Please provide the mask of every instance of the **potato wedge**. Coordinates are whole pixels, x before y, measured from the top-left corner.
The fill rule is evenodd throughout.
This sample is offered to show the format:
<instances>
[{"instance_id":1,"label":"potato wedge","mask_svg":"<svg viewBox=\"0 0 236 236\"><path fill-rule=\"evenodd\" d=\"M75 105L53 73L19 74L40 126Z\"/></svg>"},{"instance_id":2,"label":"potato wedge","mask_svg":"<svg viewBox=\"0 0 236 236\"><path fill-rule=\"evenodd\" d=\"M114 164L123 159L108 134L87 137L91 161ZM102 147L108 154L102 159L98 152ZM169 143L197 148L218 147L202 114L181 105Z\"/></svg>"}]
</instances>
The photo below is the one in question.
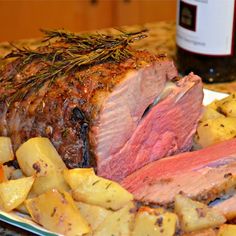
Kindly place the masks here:
<instances>
[{"instance_id":1,"label":"potato wedge","mask_svg":"<svg viewBox=\"0 0 236 236\"><path fill-rule=\"evenodd\" d=\"M81 215L74 202L72 198L68 193L64 192L60 192L57 190L53 189L35 198L30 199L26 200L26 206L31 216L34 221L40 224L47 229L64 235L75 236L73 235L79 236L90 232L90 227L86 221Z\"/></svg>"},{"instance_id":2,"label":"potato wedge","mask_svg":"<svg viewBox=\"0 0 236 236\"><path fill-rule=\"evenodd\" d=\"M215 110L217 110L218 105L216 104L220 101L216 99L214 101L207 105L207 107L209 107Z\"/></svg>"},{"instance_id":3,"label":"potato wedge","mask_svg":"<svg viewBox=\"0 0 236 236\"><path fill-rule=\"evenodd\" d=\"M88 204L80 202L75 202L76 205L80 211L81 215L86 219L92 229L93 230L94 230L108 217L113 213L113 211L105 209L105 208L98 206Z\"/></svg>"},{"instance_id":4,"label":"potato wedge","mask_svg":"<svg viewBox=\"0 0 236 236\"><path fill-rule=\"evenodd\" d=\"M207 106L208 107L204 107L203 110L203 116L201 118L201 122L206 120L219 118L220 117L225 117L225 116L218 112L216 110L212 108Z\"/></svg>"},{"instance_id":5,"label":"potato wedge","mask_svg":"<svg viewBox=\"0 0 236 236\"><path fill-rule=\"evenodd\" d=\"M80 182L78 178L81 176L83 176L83 178L88 178L95 175L94 169L92 168L73 168L75 169L65 170L64 169L63 174L65 179L71 188L73 190L77 189L80 185Z\"/></svg>"},{"instance_id":6,"label":"potato wedge","mask_svg":"<svg viewBox=\"0 0 236 236\"><path fill-rule=\"evenodd\" d=\"M163 235L167 236L171 236L175 235L175 234L178 218L176 214L170 212L166 212L162 209L158 208L157 209L153 209L148 207L141 207L135 217L134 229L131 235L134 236L141 236L148 235L163 236Z\"/></svg>"},{"instance_id":7,"label":"potato wedge","mask_svg":"<svg viewBox=\"0 0 236 236\"><path fill-rule=\"evenodd\" d=\"M13 153L11 139L8 137L0 137L0 164L3 164L14 159L14 155Z\"/></svg>"},{"instance_id":8,"label":"potato wedge","mask_svg":"<svg viewBox=\"0 0 236 236\"><path fill-rule=\"evenodd\" d=\"M202 147L206 147L215 143L221 142L221 141L230 139L236 136L236 118L230 117L221 117L214 119L206 120L199 124L199 125L197 129L197 133L194 141Z\"/></svg>"},{"instance_id":9,"label":"potato wedge","mask_svg":"<svg viewBox=\"0 0 236 236\"><path fill-rule=\"evenodd\" d=\"M33 176L31 177L25 177L18 179L14 180L10 180L6 182L1 183L0 186L0 204L3 209L4 210L8 212L12 210L24 202L32 186L34 181L34 177Z\"/></svg>"},{"instance_id":10,"label":"potato wedge","mask_svg":"<svg viewBox=\"0 0 236 236\"><path fill-rule=\"evenodd\" d=\"M217 236L217 233L211 228L207 229L201 230L200 231L196 231L189 233L184 234L181 236Z\"/></svg>"},{"instance_id":11,"label":"potato wedge","mask_svg":"<svg viewBox=\"0 0 236 236\"><path fill-rule=\"evenodd\" d=\"M175 211L178 216L179 216L181 227L185 232L197 231L198 230L205 229L221 225L222 224L226 221L226 219L223 215L223 214L214 209L210 208L206 205L202 203L195 201L181 195L176 195L175 200Z\"/></svg>"},{"instance_id":12,"label":"potato wedge","mask_svg":"<svg viewBox=\"0 0 236 236\"><path fill-rule=\"evenodd\" d=\"M26 202L24 200L24 202L20 204L20 205L15 208L15 210L19 211L21 213L28 215L30 215L28 210L26 206ZM27 199L34 198L38 196L36 195L35 195L31 190L27 196Z\"/></svg>"},{"instance_id":13,"label":"potato wedge","mask_svg":"<svg viewBox=\"0 0 236 236\"><path fill-rule=\"evenodd\" d=\"M16 156L21 169L25 175L30 176L36 174L38 175L36 176L44 176L51 172L51 171L67 169L64 163L54 147L49 140L49 139L41 137L36 137L30 139L26 142L22 144L16 152Z\"/></svg>"},{"instance_id":14,"label":"potato wedge","mask_svg":"<svg viewBox=\"0 0 236 236\"><path fill-rule=\"evenodd\" d=\"M68 185L63 176L62 171L57 171L53 170L49 172L48 172L46 176L37 176L34 183L32 187L31 193L33 193L37 195L43 194L45 192L54 188L59 190L60 191L69 191L70 189L69 185Z\"/></svg>"},{"instance_id":15,"label":"potato wedge","mask_svg":"<svg viewBox=\"0 0 236 236\"><path fill-rule=\"evenodd\" d=\"M215 102L216 107L215 110L216 110L228 117L236 117L236 93L234 93L225 98Z\"/></svg>"},{"instance_id":16,"label":"potato wedge","mask_svg":"<svg viewBox=\"0 0 236 236\"><path fill-rule=\"evenodd\" d=\"M65 179L68 183L72 189L72 195L75 200L78 201L84 202L89 204L96 205L109 209L117 210L121 208L133 199L133 195L131 194L117 183L95 175L91 169L84 169L76 168L78 169L66 170L63 171Z\"/></svg>"},{"instance_id":17,"label":"potato wedge","mask_svg":"<svg viewBox=\"0 0 236 236\"><path fill-rule=\"evenodd\" d=\"M235 236L236 234L236 225L227 224L223 224L220 228L218 233L217 236Z\"/></svg>"},{"instance_id":18,"label":"potato wedge","mask_svg":"<svg viewBox=\"0 0 236 236\"><path fill-rule=\"evenodd\" d=\"M105 219L96 229L93 233L93 236L103 236L107 235L118 236L129 236L131 233L132 226L136 209L133 203L134 202L129 203L119 210L114 212Z\"/></svg>"},{"instance_id":19,"label":"potato wedge","mask_svg":"<svg viewBox=\"0 0 236 236\"><path fill-rule=\"evenodd\" d=\"M26 206L24 202L23 203L16 207L16 209L17 211L26 215L30 215L28 209L27 210Z\"/></svg>"}]
</instances>

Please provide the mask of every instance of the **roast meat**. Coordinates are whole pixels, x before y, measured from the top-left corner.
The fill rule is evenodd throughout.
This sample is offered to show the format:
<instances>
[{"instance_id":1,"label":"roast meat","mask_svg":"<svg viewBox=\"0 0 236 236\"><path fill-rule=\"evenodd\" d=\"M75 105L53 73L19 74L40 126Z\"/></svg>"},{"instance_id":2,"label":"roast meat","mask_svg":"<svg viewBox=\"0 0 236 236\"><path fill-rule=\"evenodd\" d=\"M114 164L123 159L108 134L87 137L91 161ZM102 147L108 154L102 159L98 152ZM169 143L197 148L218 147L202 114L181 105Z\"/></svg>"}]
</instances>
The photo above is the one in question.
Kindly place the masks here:
<instances>
[{"instance_id":1,"label":"roast meat","mask_svg":"<svg viewBox=\"0 0 236 236\"><path fill-rule=\"evenodd\" d=\"M231 194L235 192L236 184L236 139L225 141L197 151L183 153L156 161L149 164L127 177L122 181L122 185L133 194L138 201L152 203L159 205L170 207L173 205L175 195L180 193L193 199L206 203L208 203L227 194Z\"/></svg>"},{"instance_id":2,"label":"roast meat","mask_svg":"<svg viewBox=\"0 0 236 236\"><path fill-rule=\"evenodd\" d=\"M31 137L40 136L48 137L52 142L69 168L94 166L99 175L118 181L145 165L160 158L189 150L192 145L192 138L201 114L203 93L201 80L198 76L191 74L183 78L178 78L177 71L172 60L163 55L153 55L145 51L139 51L129 48L131 56L119 61L109 60L94 63L79 68L75 67L70 74L57 73L57 78L49 77L54 71L53 64L55 60L60 64L60 57L70 55L77 46L78 37L74 39L71 35L66 35L66 42L61 43L38 48L32 52L28 50L23 51L19 50L11 55L18 57L5 64L0 72L0 135L11 137L15 151L24 142ZM104 37L108 44L111 37ZM32 85L31 91L27 93L27 88ZM102 45L98 44L100 54ZM68 46L68 40L74 44ZM52 50L57 50L52 57ZM47 75L51 80L44 80ZM65 36L59 32L60 38ZM42 71L46 73L41 77ZM68 71L64 67L63 72ZM60 46L60 50L56 49Z\"/></svg>"}]
</instances>

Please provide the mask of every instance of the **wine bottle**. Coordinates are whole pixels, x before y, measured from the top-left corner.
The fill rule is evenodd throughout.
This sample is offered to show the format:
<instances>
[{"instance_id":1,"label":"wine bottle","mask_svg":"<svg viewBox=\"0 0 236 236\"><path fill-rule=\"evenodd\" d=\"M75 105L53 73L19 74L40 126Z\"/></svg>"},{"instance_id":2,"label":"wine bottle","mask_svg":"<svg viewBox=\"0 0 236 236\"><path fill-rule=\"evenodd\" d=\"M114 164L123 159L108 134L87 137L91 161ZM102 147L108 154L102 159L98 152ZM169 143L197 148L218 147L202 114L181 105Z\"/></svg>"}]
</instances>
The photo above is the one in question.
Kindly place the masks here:
<instances>
[{"instance_id":1,"label":"wine bottle","mask_svg":"<svg viewBox=\"0 0 236 236\"><path fill-rule=\"evenodd\" d=\"M176 55L178 68L181 74L187 74L192 71L201 76L204 82L209 83L223 82L236 80L236 12L236 0L178 0L177 11L177 24L176 33L177 53Z\"/></svg>"}]
</instances>

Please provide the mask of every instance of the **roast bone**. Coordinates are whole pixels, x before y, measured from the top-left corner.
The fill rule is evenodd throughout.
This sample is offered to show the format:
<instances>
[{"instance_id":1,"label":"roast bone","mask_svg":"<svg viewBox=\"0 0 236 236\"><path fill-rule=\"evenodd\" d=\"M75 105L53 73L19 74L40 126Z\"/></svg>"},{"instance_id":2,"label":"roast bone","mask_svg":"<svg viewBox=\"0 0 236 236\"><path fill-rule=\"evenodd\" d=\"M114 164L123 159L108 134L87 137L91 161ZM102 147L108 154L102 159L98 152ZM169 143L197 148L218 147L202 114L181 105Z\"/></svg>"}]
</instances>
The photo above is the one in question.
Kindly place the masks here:
<instances>
[{"instance_id":1,"label":"roast bone","mask_svg":"<svg viewBox=\"0 0 236 236\"><path fill-rule=\"evenodd\" d=\"M151 203L167 207L172 207L173 205L175 195L180 193L191 198L208 204L218 198L229 196L235 194L236 184L236 139L222 142L198 151L182 153L171 157L164 158L149 164L127 177L122 181L122 185L132 193L133 193L137 201Z\"/></svg>"},{"instance_id":2,"label":"roast bone","mask_svg":"<svg viewBox=\"0 0 236 236\"><path fill-rule=\"evenodd\" d=\"M119 181L139 168L151 162L166 156L189 150L192 145L192 137L195 131L201 112L203 94L201 81L198 76L191 74L183 78L177 79L177 71L172 61L163 56L156 56L144 51L133 51L133 57L119 63L110 62L94 65L70 75L59 78L50 86L46 84L36 92L32 93L26 98L8 106L7 99L14 95L14 88L7 89L5 79L10 76L18 83L27 76L36 74L44 65L41 61L34 60L21 71L15 70L20 61L15 61L6 65L0 73L1 80L0 85L1 94L5 96L6 100L2 100L0 108L0 135L11 137L15 150L25 141L31 137L38 136L48 136L69 168L94 166L99 175Z\"/></svg>"}]
</instances>

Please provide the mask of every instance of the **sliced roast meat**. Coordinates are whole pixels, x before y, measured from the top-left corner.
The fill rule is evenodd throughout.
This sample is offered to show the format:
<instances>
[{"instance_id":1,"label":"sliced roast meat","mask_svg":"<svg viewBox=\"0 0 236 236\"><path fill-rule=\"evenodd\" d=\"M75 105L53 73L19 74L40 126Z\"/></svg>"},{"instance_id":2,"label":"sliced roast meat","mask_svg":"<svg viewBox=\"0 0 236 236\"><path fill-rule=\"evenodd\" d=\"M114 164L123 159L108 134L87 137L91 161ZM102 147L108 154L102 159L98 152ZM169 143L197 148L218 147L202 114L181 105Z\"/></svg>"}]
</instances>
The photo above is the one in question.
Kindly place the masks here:
<instances>
[{"instance_id":1,"label":"sliced roast meat","mask_svg":"<svg viewBox=\"0 0 236 236\"><path fill-rule=\"evenodd\" d=\"M201 114L201 107L203 95L202 92L202 86L200 78L194 74L190 74L175 83L175 86L168 86L164 93L165 95L160 100L156 99L157 104L153 106L143 117L141 112L135 117L139 122L132 122L132 131L130 128L130 114L133 114L129 110L132 106L128 103L135 103L139 108L140 104L134 97L127 100L128 107L127 112L123 111L120 116L122 117L121 123L117 124L114 121L109 130L106 128L106 135L102 136L106 140L102 139L103 143L98 142L97 148L98 152L97 166L98 174L113 180L120 181L125 177L146 164L161 158L181 152L189 150L192 145L192 137L195 132L198 121ZM113 115L119 102L116 102L110 110L110 113L101 113L101 117L105 116L110 117L109 122L113 119L118 120ZM120 126L126 127L126 135L120 134L120 129L123 130ZM100 130L97 140L100 141L102 132ZM102 121L100 126L102 131L104 124ZM105 145L108 152L104 152Z\"/></svg>"},{"instance_id":2,"label":"sliced roast meat","mask_svg":"<svg viewBox=\"0 0 236 236\"><path fill-rule=\"evenodd\" d=\"M133 194L138 201L147 202L165 206L171 206L174 200L174 196L179 193L181 193L196 200L206 203L212 201L230 191L234 191L236 186L236 138L228 141L222 142L201 150L192 152L187 152L153 162L149 164L127 177L122 181L122 185Z\"/></svg>"}]
</instances>

